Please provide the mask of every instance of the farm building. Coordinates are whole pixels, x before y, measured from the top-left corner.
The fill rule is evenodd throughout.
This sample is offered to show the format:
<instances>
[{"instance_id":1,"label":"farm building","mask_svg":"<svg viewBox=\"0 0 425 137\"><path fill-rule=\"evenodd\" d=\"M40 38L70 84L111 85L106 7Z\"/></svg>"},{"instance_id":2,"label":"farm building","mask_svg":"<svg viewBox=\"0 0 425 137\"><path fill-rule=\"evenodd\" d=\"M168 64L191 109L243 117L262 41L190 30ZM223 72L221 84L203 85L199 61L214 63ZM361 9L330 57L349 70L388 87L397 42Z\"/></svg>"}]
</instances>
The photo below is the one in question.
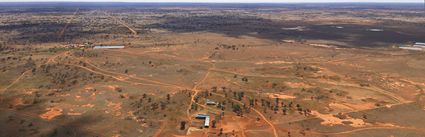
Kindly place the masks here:
<instances>
[{"instance_id":1,"label":"farm building","mask_svg":"<svg viewBox=\"0 0 425 137\"><path fill-rule=\"evenodd\" d=\"M126 46L95 46L94 49L121 49L125 47Z\"/></svg>"},{"instance_id":2,"label":"farm building","mask_svg":"<svg viewBox=\"0 0 425 137\"><path fill-rule=\"evenodd\" d=\"M420 42L416 42L413 46L414 47L425 48L425 43Z\"/></svg>"},{"instance_id":3,"label":"farm building","mask_svg":"<svg viewBox=\"0 0 425 137\"><path fill-rule=\"evenodd\" d=\"M207 127L208 129L210 121L210 116L206 114L198 114L196 117L196 119L205 119L204 126L205 127Z\"/></svg>"},{"instance_id":4,"label":"farm building","mask_svg":"<svg viewBox=\"0 0 425 137\"><path fill-rule=\"evenodd\" d=\"M418 51L422 51L423 49L419 47L399 47L400 49L413 50Z\"/></svg>"},{"instance_id":5,"label":"farm building","mask_svg":"<svg viewBox=\"0 0 425 137\"><path fill-rule=\"evenodd\" d=\"M412 45L406 46L401 46L398 48L403 49L410 50L421 51L425 51L425 43L421 42L417 42Z\"/></svg>"},{"instance_id":6,"label":"farm building","mask_svg":"<svg viewBox=\"0 0 425 137\"><path fill-rule=\"evenodd\" d=\"M205 119L204 127L209 127L210 120L210 116L207 116Z\"/></svg>"},{"instance_id":7,"label":"farm building","mask_svg":"<svg viewBox=\"0 0 425 137\"><path fill-rule=\"evenodd\" d=\"M383 32L385 30L383 29L368 29L368 31L373 32Z\"/></svg>"},{"instance_id":8,"label":"farm building","mask_svg":"<svg viewBox=\"0 0 425 137\"><path fill-rule=\"evenodd\" d=\"M207 99L206 102L207 105L217 105L217 102L216 102L212 100Z\"/></svg>"}]
</instances>

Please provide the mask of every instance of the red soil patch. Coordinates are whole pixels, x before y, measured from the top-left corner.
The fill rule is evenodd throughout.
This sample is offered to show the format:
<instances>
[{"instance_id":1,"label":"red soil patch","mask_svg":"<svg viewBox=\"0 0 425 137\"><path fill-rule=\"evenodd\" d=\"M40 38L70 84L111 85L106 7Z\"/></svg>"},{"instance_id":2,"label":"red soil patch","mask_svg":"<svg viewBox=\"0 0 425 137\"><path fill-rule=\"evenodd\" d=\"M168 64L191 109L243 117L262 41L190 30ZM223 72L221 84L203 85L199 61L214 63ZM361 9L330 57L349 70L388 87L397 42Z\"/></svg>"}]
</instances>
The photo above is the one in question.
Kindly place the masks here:
<instances>
[{"instance_id":1,"label":"red soil patch","mask_svg":"<svg viewBox=\"0 0 425 137\"><path fill-rule=\"evenodd\" d=\"M294 96L281 94L273 93L266 93L266 94L269 98L273 98L286 99L294 99L297 97Z\"/></svg>"},{"instance_id":2,"label":"red soil patch","mask_svg":"<svg viewBox=\"0 0 425 137\"><path fill-rule=\"evenodd\" d=\"M82 115L82 113L74 112L68 112L67 115L76 116Z\"/></svg>"},{"instance_id":3,"label":"red soil patch","mask_svg":"<svg viewBox=\"0 0 425 137\"><path fill-rule=\"evenodd\" d=\"M122 106L122 103L121 102L117 103L114 103L110 101L108 101L107 106L113 111L115 116L120 116L121 114L122 113L118 110L121 110Z\"/></svg>"},{"instance_id":4,"label":"red soil patch","mask_svg":"<svg viewBox=\"0 0 425 137\"><path fill-rule=\"evenodd\" d=\"M41 118L48 120L50 120L58 116L62 115L62 111L64 110L58 107L53 107L45 109L48 111L40 115Z\"/></svg>"},{"instance_id":5,"label":"red soil patch","mask_svg":"<svg viewBox=\"0 0 425 137\"><path fill-rule=\"evenodd\" d=\"M342 111L353 111L354 109L350 106L344 104L334 103L330 103L329 106L329 108L336 109Z\"/></svg>"},{"instance_id":6,"label":"red soil patch","mask_svg":"<svg viewBox=\"0 0 425 137\"><path fill-rule=\"evenodd\" d=\"M19 106L20 105L24 105L24 102L22 98L15 98L10 102L13 107Z\"/></svg>"},{"instance_id":7,"label":"red soil patch","mask_svg":"<svg viewBox=\"0 0 425 137\"><path fill-rule=\"evenodd\" d=\"M353 127L364 127L371 124L365 122L361 119L357 119L346 116L346 118L342 119L338 118L331 114L322 114L316 111L312 111L312 114L317 117L323 120L321 123L321 125L325 125L332 126L337 125L341 125L345 124L342 122L350 122L350 124L349 125Z\"/></svg>"},{"instance_id":8,"label":"red soil patch","mask_svg":"<svg viewBox=\"0 0 425 137\"><path fill-rule=\"evenodd\" d=\"M355 103L357 104L347 103L345 103L343 104L349 107L354 109L355 110L359 111L363 110L367 110L371 109L376 108L376 107L375 103L368 103L365 102L360 104Z\"/></svg>"},{"instance_id":9,"label":"red soil patch","mask_svg":"<svg viewBox=\"0 0 425 137\"><path fill-rule=\"evenodd\" d=\"M121 109L121 104L123 103L114 103L110 101L108 101L107 106L111 108L113 111L117 111Z\"/></svg>"},{"instance_id":10,"label":"red soil patch","mask_svg":"<svg viewBox=\"0 0 425 137\"><path fill-rule=\"evenodd\" d=\"M92 108L95 106L92 104L87 104L85 105L81 105L81 107L85 107Z\"/></svg>"},{"instance_id":11,"label":"red soil patch","mask_svg":"<svg viewBox=\"0 0 425 137\"><path fill-rule=\"evenodd\" d=\"M270 64L291 64L294 62L280 61L262 61L254 63L257 65Z\"/></svg>"},{"instance_id":12,"label":"red soil patch","mask_svg":"<svg viewBox=\"0 0 425 137\"><path fill-rule=\"evenodd\" d=\"M299 83L293 82L286 82L285 84L291 88L308 88L312 87L302 82L297 82Z\"/></svg>"}]
</instances>

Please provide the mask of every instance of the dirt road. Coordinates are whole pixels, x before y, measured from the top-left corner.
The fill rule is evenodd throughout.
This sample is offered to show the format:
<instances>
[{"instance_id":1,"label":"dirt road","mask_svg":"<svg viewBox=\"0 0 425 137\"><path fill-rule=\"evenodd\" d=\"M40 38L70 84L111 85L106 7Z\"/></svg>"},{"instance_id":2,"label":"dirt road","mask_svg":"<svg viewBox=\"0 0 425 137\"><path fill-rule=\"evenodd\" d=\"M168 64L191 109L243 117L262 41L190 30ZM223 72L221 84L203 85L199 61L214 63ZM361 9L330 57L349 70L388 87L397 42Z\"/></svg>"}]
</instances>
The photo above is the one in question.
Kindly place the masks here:
<instances>
[{"instance_id":1,"label":"dirt road","mask_svg":"<svg viewBox=\"0 0 425 137\"><path fill-rule=\"evenodd\" d=\"M27 74L32 71L32 69L28 69L30 70L27 70L24 72L19 76L10 84L4 88L5 89L0 90L0 95L2 94L8 89L17 83ZM54 59L60 56L68 53L68 50L67 52L63 52L52 56L50 57L49 57L47 62L37 66L37 68L43 65L48 64L54 61Z\"/></svg>"},{"instance_id":2,"label":"dirt road","mask_svg":"<svg viewBox=\"0 0 425 137\"><path fill-rule=\"evenodd\" d=\"M250 109L254 111L268 124L269 124L270 128L272 129L274 137L279 137L276 129L273 123L268 120L261 112L256 109L252 107ZM242 105L245 104L239 101L234 99L231 99L232 101ZM220 94L216 93L212 93L212 94L223 97L224 99L225 97L225 95Z\"/></svg>"},{"instance_id":3,"label":"dirt road","mask_svg":"<svg viewBox=\"0 0 425 137\"><path fill-rule=\"evenodd\" d=\"M118 22L120 24L127 28L129 31L135 35L137 35L137 31L136 31L128 25L119 19L118 19L115 17L111 15L105 11L104 12L105 14L110 17L114 20Z\"/></svg>"},{"instance_id":4,"label":"dirt road","mask_svg":"<svg viewBox=\"0 0 425 137\"><path fill-rule=\"evenodd\" d=\"M194 100L196 96L199 92L199 90L197 89L200 84L201 84L207 79L211 72L211 69L215 68L215 66L216 65L212 64L213 66L210 68L208 70L202 79L197 82L193 87L193 88L190 90L194 92L191 98L191 100L186 111L187 113L187 117L189 125L189 128L192 122L192 118L190 114L190 110L192 106L192 104L196 101Z\"/></svg>"},{"instance_id":5,"label":"dirt road","mask_svg":"<svg viewBox=\"0 0 425 137\"><path fill-rule=\"evenodd\" d=\"M71 18L71 19L68 20L66 24L63 28L59 33L59 38L61 38L65 32L69 25L74 19L75 18L77 13L78 13L80 8L77 8L75 12L73 14Z\"/></svg>"}]
</instances>

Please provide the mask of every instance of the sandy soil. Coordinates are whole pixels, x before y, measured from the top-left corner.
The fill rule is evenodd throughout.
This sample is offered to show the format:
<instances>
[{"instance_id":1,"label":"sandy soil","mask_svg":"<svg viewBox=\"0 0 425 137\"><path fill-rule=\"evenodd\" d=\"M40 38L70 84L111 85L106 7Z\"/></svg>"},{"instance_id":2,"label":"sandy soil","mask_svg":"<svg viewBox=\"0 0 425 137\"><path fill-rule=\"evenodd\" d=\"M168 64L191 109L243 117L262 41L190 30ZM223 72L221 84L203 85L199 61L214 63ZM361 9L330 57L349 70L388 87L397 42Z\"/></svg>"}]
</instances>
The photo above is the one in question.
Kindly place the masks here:
<instances>
[{"instance_id":1,"label":"sandy soil","mask_svg":"<svg viewBox=\"0 0 425 137\"><path fill-rule=\"evenodd\" d=\"M349 125L353 127L364 127L370 125L370 124L365 122L361 119L357 119L346 116L348 118L342 119L338 118L331 114L322 114L316 111L312 111L312 114L317 117L323 120L321 123L322 125L331 126L337 125L341 125L345 124L342 122L347 122L351 123Z\"/></svg>"},{"instance_id":2,"label":"sandy soil","mask_svg":"<svg viewBox=\"0 0 425 137\"><path fill-rule=\"evenodd\" d=\"M46 109L48 111L44 113L40 115L39 114L40 118L42 118L48 120L52 120L54 118L63 114L62 111L64 110L58 107L51 107Z\"/></svg>"},{"instance_id":3,"label":"sandy soil","mask_svg":"<svg viewBox=\"0 0 425 137\"><path fill-rule=\"evenodd\" d=\"M265 93L268 97L272 98L287 99L294 99L297 97L294 96L282 94L272 93Z\"/></svg>"}]
</instances>

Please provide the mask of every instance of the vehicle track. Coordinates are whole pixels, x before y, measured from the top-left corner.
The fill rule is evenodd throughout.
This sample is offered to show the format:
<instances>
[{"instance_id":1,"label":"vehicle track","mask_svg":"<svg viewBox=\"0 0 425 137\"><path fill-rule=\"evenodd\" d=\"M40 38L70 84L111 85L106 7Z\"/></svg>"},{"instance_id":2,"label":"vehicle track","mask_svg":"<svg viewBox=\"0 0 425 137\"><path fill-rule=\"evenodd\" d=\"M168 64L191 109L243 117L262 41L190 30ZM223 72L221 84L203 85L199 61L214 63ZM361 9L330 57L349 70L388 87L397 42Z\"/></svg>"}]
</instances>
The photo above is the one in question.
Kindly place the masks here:
<instances>
[{"instance_id":1,"label":"vehicle track","mask_svg":"<svg viewBox=\"0 0 425 137\"><path fill-rule=\"evenodd\" d=\"M28 73L33 69L29 69L29 70L24 71L21 75L16 78L13 82L0 91L0 95L2 94L8 89L17 83ZM48 61L47 62L42 64L42 65L37 66L37 68L41 67L43 65L51 63L54 59L62 55L63 54L67 54L68 52L69 51L61 53L60 53L52 56L48 58Z\"/></svg>"},{"instance_id":2,"label":"vehicle track","mask_svg":"<svg viewBox=\"0 0 425 137\"><path fill-rule=\"evenodd\" d=\"M321 132L313 131L309 131L309 133L323 135L333 135L348 134L352 133L366 130L381 129L401 129L412 130L425 133L425 129L418 128L412 127L395 126L373 126L371 127L359 128L347 131L335 132Z\"/></svg>"},{"instance_id":3,"label":"vehicle track","mask_svg":"<svg viewBox=\"0 0 425 137\"><path fill-rule=\"evenodd\" d=\"M65 32L69 25L74 19L75 18L77 13L78 13L80 8L77 8L75 12L73 14L71 18L71 19L68 20L66 24L63 28L59 33L59 38L61 38Z\"/></svg>"},{"instance_id":4,"label":"vehicle track","mask_svg":"<svg viewBox=\"0 0 425 137\"><path fill-rule=\"evenodd\" d=\"M252 107L249 108L254 111L270 126L273 132L274 137L279 137L276 129L273 123L268 120L261 112L256 109ZM212 94L223 97L224 98L226 98L225 95L221 94L215 93L212 92ZM231 99L232 101L237 103L243 105L244 103L234 99Z\"/></svg>"},{"instance_id":5,"label":"vehicle track","mask_svg":"<svg viewBox=\"0 0 425 137\"><path fill-rule=\"evenodd\" d=\"M111 15L105 11L104 12L105 14L110 17L114 20L118 22L120 24L127 28L129 31L135 35L139 34L136 32L138 31L136 31L128 25L122 21L118 19L114 16Z\"/></svg>"},{"instance_id":6,"label":"vehicle track","mask_svg":"<svg viewBox=\"0 0 425 137\"><path fill-rule=\"evenodd\" d=\"M160 122L161 124L161 125L157 131L156 131L152 137L159 137L161 133L165 127L167 123L168 122L164 120Z\"/></svg>"},{"instance_id":7,"label":"vehicle track","mask_svg":"<svg viewBox=\"0 0 425 137\"><path fill-rule=\"evenodd\" d=\"M190 102L186 111L187 113L187 115L189 126L190 127L192 123L192 118L190 114L190 110L192 105L195 100L194 100L196 96L199 92L200 91L196 88L201 84L207 79L211 72L211 69L216 67L214 66L216 65L212 64L213 66L209 69L208 70L202 79L195 84L191 90L193 92L194 92L192 95Z\"/></svg>"}]
</instances>

